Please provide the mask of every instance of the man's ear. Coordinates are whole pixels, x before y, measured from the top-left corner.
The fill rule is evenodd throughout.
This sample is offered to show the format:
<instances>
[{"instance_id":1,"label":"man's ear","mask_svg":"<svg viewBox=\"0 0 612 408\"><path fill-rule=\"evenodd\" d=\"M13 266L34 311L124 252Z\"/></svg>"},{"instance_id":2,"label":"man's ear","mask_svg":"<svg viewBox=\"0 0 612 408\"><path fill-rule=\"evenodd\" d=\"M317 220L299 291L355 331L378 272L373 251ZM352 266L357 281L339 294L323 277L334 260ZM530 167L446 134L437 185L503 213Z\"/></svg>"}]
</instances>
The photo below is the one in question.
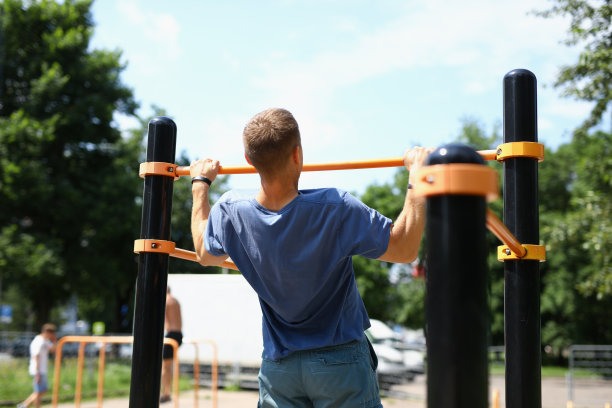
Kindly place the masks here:
<instances>
[{"instance_id":1,"label":"man's ear","mask_svg":"<svg viewBox=\"0 0 612 408\"><path fill-rule=\"evenodd\" d=\"M245 152L244 156L246 160L249 165L253 166L251 162L246 153Z\"/></svg>"},{"instance_id":2,"label":"man's ear","mask_svg":"<svg viewBox=\"0 0 612 408\"><path fill-rule=\"evenodd\" d=\"M299 164L301 161L301 146L299 145L295 147L292 152L292 158L295 164Z\"/></svg>"}]
</instances>

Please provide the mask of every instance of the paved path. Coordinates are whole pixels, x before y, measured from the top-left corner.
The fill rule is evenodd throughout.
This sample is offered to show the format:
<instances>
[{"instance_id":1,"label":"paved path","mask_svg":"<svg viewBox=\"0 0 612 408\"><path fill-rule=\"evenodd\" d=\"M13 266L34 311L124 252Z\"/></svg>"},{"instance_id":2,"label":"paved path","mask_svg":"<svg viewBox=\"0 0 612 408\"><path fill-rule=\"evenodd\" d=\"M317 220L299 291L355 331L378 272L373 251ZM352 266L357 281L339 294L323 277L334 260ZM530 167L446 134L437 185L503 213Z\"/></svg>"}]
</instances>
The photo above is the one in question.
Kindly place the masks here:
<instances>
[{"instance_id":1,"label":"paved path","mask_svg":"<svg viewBox=\"0 0 612 408\"><path fill-rule=\"evenodd\" d=\"M425 376L419 376L414 382L395 387L391 391L391 395L383 399L383 405L387 408L426 408L425 396L426 392ZM576 394L576 403L573 408L604 408L604 401L612 402L612 381L594 380L582 380L578 386ZM567 390L564 378L544 378L542 384L542 408L566 408ZM259 394L255 391L227 391L221 390L218 394L218 408L235 408L256 407ZM495 376L490 379L490 390L500 390L500 407L505 407L504 400L504 377ZM180 394L179 407L184 408L195 408L194 391L186 391ZM211 390L205 389L199 391L198 408L212 408ZM128 408L128 398L119 399L104 399L103 408ZM81 403L81 408L95 408L98 404L94 401ZM174 408L174 402L160 404L160 408ZM580 401L589 399L601 401L597 403L581 403ZM75 407L74 403L70 404L59 404L60 408Z\"/></svg>"}]
</instances>

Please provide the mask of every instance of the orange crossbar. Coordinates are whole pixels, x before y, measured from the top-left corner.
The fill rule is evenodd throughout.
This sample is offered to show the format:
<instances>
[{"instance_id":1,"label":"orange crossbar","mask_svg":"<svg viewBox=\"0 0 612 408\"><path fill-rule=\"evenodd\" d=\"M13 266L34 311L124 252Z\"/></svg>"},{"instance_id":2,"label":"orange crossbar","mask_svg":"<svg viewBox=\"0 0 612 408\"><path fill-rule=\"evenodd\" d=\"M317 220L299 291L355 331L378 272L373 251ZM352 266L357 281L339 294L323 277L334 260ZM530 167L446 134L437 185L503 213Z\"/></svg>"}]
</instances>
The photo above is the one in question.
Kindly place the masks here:
<instances>
[{"instance_id":1,"label":"orange crossbar","mask_svg":"<svg viewBox=\"0 0 612 408\"><path fill-rule=\"evenodd\" d=\"M387 158L367 160L312 164L304 164L302 171L317 171L340 170L375 168L398 167L404 167L403 157L394 157L392 158ZM252 174L257 173L256 169L251 166L236 166L226 167L220 166L218 174ZM496 160L497 155L495 150L483 150L478 152L485 160ZM188 176L190 173L190 166L179 166L176 170L176 176Z\"/></svg>"},{"instance_id":2,"label":"orange crossbar","mask_svg":"<svg viewBox=\"0 0 612 408\"><path fill-rule=\"evenodd\" d=\"M524 257L526 254L526 250L512 233L508 229L499 218L495 215L491 209L487 208L486 219L486 225L491 232L506 245L516 254L520 257Z\"/></svg>"}]
</instances>

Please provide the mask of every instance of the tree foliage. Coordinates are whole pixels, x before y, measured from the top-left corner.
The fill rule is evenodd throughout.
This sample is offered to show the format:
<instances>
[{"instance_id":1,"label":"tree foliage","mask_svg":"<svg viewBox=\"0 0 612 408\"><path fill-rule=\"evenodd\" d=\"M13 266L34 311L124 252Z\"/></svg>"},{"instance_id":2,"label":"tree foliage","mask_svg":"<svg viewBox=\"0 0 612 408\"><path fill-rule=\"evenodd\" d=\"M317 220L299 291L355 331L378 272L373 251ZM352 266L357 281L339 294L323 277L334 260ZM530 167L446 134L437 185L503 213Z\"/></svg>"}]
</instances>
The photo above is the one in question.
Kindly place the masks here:
<instances>
[{"instance_id":1,"label":"tree foliage","mask_svg":"<svg viewBox=\"0 0 612 408\"><path fill-rule=\"evenodd\" d=\"M89 45L92 33L91 0L41 1L4 0L0 4L1 52L0 123L0 239L4 244L0 246L0 276L5 292L13 294L17 291L28 300L22 306L30 309L35 320L27 325L35 328L48 319L54 308L76 293L81 319L106 321L109 331L131 331L130 307L133 301L138 257L132 253L133 243L139 232L143 183L138 174L139 163L144 161L143 139L146 135L149 118L138 118L141 125L122 136L113 117L118 113L134 117L137 106L130 90L119 79L125 65L120 63L120 51L92 50ZM187 180L176 182L172 237L181 248L193 248L190 232L191 187ZM171 268L183 271L203 272L198 264L173 259ZM213 197L222 191L227 178L219 177L211 190ZM189 159L183 154L177 164L189 164ZM154 115L164 115L163 109L153 106Z\"/></svg>"},{"instance_id":2,"label":"tree foliage","mask_svg":"<svg viewBox=\"0 0 612 408\"><path fill-rule=\"evenodd\" d=\"M90 290L101 291L119 289L114 286L114 274L126 274L126 264L116 256L125 249L123 238L131 237L134 187L132 177L126 174L136 170L137 164L125 162L126 152L135 146L124 143L113 119L114 112L132 115L136 107L131 90L121 83L119 76L124 67L119 61L120 53L88 49L92 32L91 1L76 0L35 2L16 0L5 0L0 5L0 24L2 43L0 99L0 224L5 238L11 239L18 252L3 250L3 257L9 259L11 267L3 270L10 278L7 282L23 287L33 304L38 324L48 319L51 306L56 305L73 292L88 295ZM120 194L130 192L126 199Z\"/></svg>"},{"instance_id":3,"label":"tree foliage","mask_svg":"<svg viewBox=\"0 0 612 408\"><path fill-rule=\"evenodd\" d=\"M577 343L608 343L612 341L612 331L608 322L612 319L612 166L612 135L603 131L590 134L585 133L554 151L547 150L545 160L539 168L540 221L541 241L547 248L547 261L540 266L541 281L542 342L551 347L553 357L560 357L564 348ZM355 263L359 289L372 316L413 327L422 327L424 320L423 302L424 282L417 279L392 282L389 278L389 265L379 262L356 259ZM503 264L497 260L496 249L500 243L492 233L487 236L488 252L491 344L504 344L504 283ZM401 188L407 181L407 173L402 170L397 173L395 183L369 186L361 198L365 203L392 217L397 216L401 207L404 192ZM501 141L498 124L488 134L476 120L465 118L457 140L478 150L495 148ZM501 198L488 205L502 219L503 202ZM497 163L488 163L499 172L501 182L503 167ZM428 255L421 252L420 259L426 259Z\"/></svg>"},{"instance_id":4,"label":"tree foliage","mask_svg":"<svg viewBox=\"0 0 612 408\"><path fill-rule=\"evenodd\" d=\"M541 239L547 248L547 261L541 265L542 277L542 293L541 302L543 343L552 347L554 354L560 355L564 348L571 344L582 343L599 344L612 342L612 331L608 322L612 317L612 263L609 253L612 249L612 192L610 179L611 169L610 149L612 145L612 134L597 132L592 134L574 138L570 143L563 145L555 152L547 152L546 160L540 165L540 211Z\"/></svg>"},{"instance_id":5,"label":"tree foliage","mask_svg":"<svg viewBox=\"0 0 612 408\"><path fill-rule=\"evenodd\" d=\"M566 41L566 45L585 45L574 65L567 65L562 67L555 83L555 87L561 87L565 95L595 103L590 114L581 127L584 132L600 123L612 99L612 3L608 0L601 1L585 0L556 0L554 6L547 10L538 12L539 16L548 17L560 15L570 17L569 37Z\"/></svg>"}]
</instances>

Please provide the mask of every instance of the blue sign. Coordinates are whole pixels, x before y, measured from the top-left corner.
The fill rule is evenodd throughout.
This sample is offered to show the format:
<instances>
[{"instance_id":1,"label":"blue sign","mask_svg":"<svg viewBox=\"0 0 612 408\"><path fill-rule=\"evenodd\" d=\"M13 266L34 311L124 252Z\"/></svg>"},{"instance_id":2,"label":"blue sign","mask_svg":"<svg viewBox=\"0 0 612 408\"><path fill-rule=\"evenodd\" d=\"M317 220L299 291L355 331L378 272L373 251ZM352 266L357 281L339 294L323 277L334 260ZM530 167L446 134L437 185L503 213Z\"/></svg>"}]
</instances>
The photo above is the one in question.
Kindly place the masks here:
<instances>
[{"instance_id":1,"label":"blue sign","mask_svg":"<svg viewBox=\"0 0 612 408\"><path fill-rule=\"evenodd\" d=\"M7 323L11 323L12 321L12 306L10 305L0 305L0 322Z\"/></svg>"}]
</instances>

